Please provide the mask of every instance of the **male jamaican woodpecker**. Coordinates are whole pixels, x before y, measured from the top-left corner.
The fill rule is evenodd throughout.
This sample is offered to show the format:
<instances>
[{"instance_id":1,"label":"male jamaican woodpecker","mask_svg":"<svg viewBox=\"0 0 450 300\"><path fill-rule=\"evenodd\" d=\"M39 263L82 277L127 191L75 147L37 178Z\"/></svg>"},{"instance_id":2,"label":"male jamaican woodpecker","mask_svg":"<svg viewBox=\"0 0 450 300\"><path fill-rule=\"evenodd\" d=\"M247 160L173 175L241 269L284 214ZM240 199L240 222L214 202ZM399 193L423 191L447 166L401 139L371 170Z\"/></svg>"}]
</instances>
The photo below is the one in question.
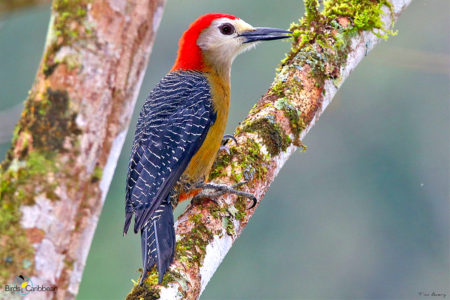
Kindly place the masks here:
<instances>
[{"instance_id":1,"label":"male jamaican woodpecker","mask_svg":"<svg viewBox=\"0 0 450 300\"><path fill-rule=\"evenodd\" d=\"M223 138L228 115L230 94L230 73L232 62L237 55L253 46L259 41L281 39L289 37L289 31L272 28L255 28L235 16L217 13L212 13L199 17L183 34L179 42L178 56L172 69L158 84L148 96L138 119L129 165L127 179L124 235L128 231L132 216L135 215L134 232L141 231L141 240L143 271L141 278L141 284L156 263L160 283L174 257L175 247L175 236L172 204L191 198L200 192L202 188L217 189L219 195L228 192L244 195L257 200L252 195L219 185L205 183Z\"/></svg>"}]
</instances>

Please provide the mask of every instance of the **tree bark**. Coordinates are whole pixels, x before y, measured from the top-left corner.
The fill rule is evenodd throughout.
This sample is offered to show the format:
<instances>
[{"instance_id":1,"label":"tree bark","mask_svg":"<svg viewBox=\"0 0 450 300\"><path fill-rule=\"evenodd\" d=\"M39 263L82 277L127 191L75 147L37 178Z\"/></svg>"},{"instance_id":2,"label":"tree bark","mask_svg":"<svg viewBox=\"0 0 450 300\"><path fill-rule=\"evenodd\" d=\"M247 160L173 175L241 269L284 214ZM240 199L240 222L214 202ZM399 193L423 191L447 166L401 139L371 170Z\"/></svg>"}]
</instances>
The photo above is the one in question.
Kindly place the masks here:
<instances>
[{"instance_id":1,"label":"tree bark","mask_svg":"<svg viewBox=\"0 0 450 300\"><path fill-rule=\"evenodd\" d=\"M318 11L318 4L316 0L305 0L306 15L298 24L293 24L291 28L294 39L292 49L285 59L270 89L257 103L234 133L239 145L229 142L230 153L220 152L209 178L216 183L232 184L243 180L247 181L242 190L255 194L258 199L262 199L277 174L290 157L298 148L305 149L301 141L309 131L331 101L338 89L356 66L381 39L395 33L390 30L393 23L412 0L333 0L325 1L323 12ZM247 210L249 200L231 195L227 195L215 200L221 205L208 201L190 205L176 222L177 244L175 259L161 285L157 285L157 275L154 269L142 287L136 285L126 299L152 298L171 299L197 299L229 250L247 224L255 209Z\"/></svg>"},{"instance_id":2,"label":"tree bark","mask_svg":"<svg viewBox=\"0 0 450 300\"><path fill-rule=\"evenodd\" d=\"M57 286L56 292L31 292L24 299L74 299L77 294L87 256L101 209L107 193L126 134L154 40L162 16L165 0L54 0L45 49L39 69L13 137L12 146L1 166L0 172L0 195L2 208L0 214L0 277L2 285L14 283L15 276L22 275L30 277L34 285Z\"/></svg>"}]
</instances>

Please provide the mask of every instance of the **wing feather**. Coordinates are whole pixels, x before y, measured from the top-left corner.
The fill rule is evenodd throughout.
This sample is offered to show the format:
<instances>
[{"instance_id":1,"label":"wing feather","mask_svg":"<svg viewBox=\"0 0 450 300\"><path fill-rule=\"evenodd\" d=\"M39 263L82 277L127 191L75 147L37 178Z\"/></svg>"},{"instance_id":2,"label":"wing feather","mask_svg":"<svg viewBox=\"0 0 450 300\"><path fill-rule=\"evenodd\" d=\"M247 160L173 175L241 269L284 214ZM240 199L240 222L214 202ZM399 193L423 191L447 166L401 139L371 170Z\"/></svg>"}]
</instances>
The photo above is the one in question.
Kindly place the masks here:
<instances>
[{"instance_id":1,"label":"wing feather","mask_svg":"<svg viewBox=\"0 0 450 300\"><path fill-rule=\"evenodd\" d=\"M198 72L172 72L165 76L157 86L150 94L146 101L139 117L130 159L127 179L126 202L126 217L124 229L124 233L127 232L133 214L135 214L135 222L134 231L138 232L146 223L161 203L168 195L172 188L186 168L194 154L198 151L215 119L215 115L212 105L208 81L205 76Z\"/></svg>"}]
</instances>

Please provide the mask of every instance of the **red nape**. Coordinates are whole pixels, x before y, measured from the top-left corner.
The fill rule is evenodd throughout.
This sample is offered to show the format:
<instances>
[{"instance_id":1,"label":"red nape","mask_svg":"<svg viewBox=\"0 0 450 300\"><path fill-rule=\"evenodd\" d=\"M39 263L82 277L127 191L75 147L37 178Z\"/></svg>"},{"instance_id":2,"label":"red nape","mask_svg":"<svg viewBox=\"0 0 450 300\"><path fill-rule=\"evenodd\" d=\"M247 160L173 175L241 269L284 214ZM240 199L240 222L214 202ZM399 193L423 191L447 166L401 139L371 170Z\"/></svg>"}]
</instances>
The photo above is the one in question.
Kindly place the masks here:
<instances>
[{"instance_id":1,"label":"red nape","mask_svg":"<svg viewBox=\"0 0 450 300\"><path fill-rule=\"evenodd\" d=\"M216 13L210 13L200 17L190 25L189 29L185 31L179 41L178 55L174 65L170 71L179 70L194 70L201 71L204 67L204 65L201 50L197 44L197 40L202 31L210 26L210 25L215 19L224 18L228 18L233 20L238 18L234 16L228 14Z\"/></svg>"}]
</instances>

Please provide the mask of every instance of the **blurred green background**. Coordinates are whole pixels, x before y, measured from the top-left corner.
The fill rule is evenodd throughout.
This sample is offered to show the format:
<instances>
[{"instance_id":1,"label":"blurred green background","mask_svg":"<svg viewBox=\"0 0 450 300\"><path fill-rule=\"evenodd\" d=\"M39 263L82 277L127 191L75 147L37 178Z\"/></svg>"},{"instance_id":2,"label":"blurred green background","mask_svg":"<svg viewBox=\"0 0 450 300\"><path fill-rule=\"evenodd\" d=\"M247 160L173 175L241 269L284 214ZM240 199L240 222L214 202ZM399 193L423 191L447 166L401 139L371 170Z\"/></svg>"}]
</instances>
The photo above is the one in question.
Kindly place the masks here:
<instances>
[{"instance_id":1,"label":"blurred green background","mask_svg":"<svg viewBox=\"0 0 450 300\"><path fill-rule=\"evenodd\" d=\"M449 210L450 50L449 20L450 0L416 0L402 15L396 27L399 31L398 36L380 44L362 62L345 83L328 109L304 141L308 148L306 153L296 153L282 170L246 229L229 253L202 295L203 299L420 299L419 292L450 292L449 242L450 238ZM190 23L201 14L214 11L234 14L254 25L286 28L303 13L302 1L254 1L169 0L167 4L130 128L96 232L83 277L78 299L123 299L132 287L131 279L136 279L141 262L139 236L131 234L122 238L125 180L128 158L137 115L147 94L171 66L175 58L178 39ZM49 6L42 6L1 17L0 25L0 158L4 156L10 144L11 133L32 82L41 57L50 13ZM251 107L268 88L274 76L274 69L290 46L288 42L263 43L256 49L237 58L232 71L232 100L228 133L244 118Z\"/></svg>"}]
</instances>

